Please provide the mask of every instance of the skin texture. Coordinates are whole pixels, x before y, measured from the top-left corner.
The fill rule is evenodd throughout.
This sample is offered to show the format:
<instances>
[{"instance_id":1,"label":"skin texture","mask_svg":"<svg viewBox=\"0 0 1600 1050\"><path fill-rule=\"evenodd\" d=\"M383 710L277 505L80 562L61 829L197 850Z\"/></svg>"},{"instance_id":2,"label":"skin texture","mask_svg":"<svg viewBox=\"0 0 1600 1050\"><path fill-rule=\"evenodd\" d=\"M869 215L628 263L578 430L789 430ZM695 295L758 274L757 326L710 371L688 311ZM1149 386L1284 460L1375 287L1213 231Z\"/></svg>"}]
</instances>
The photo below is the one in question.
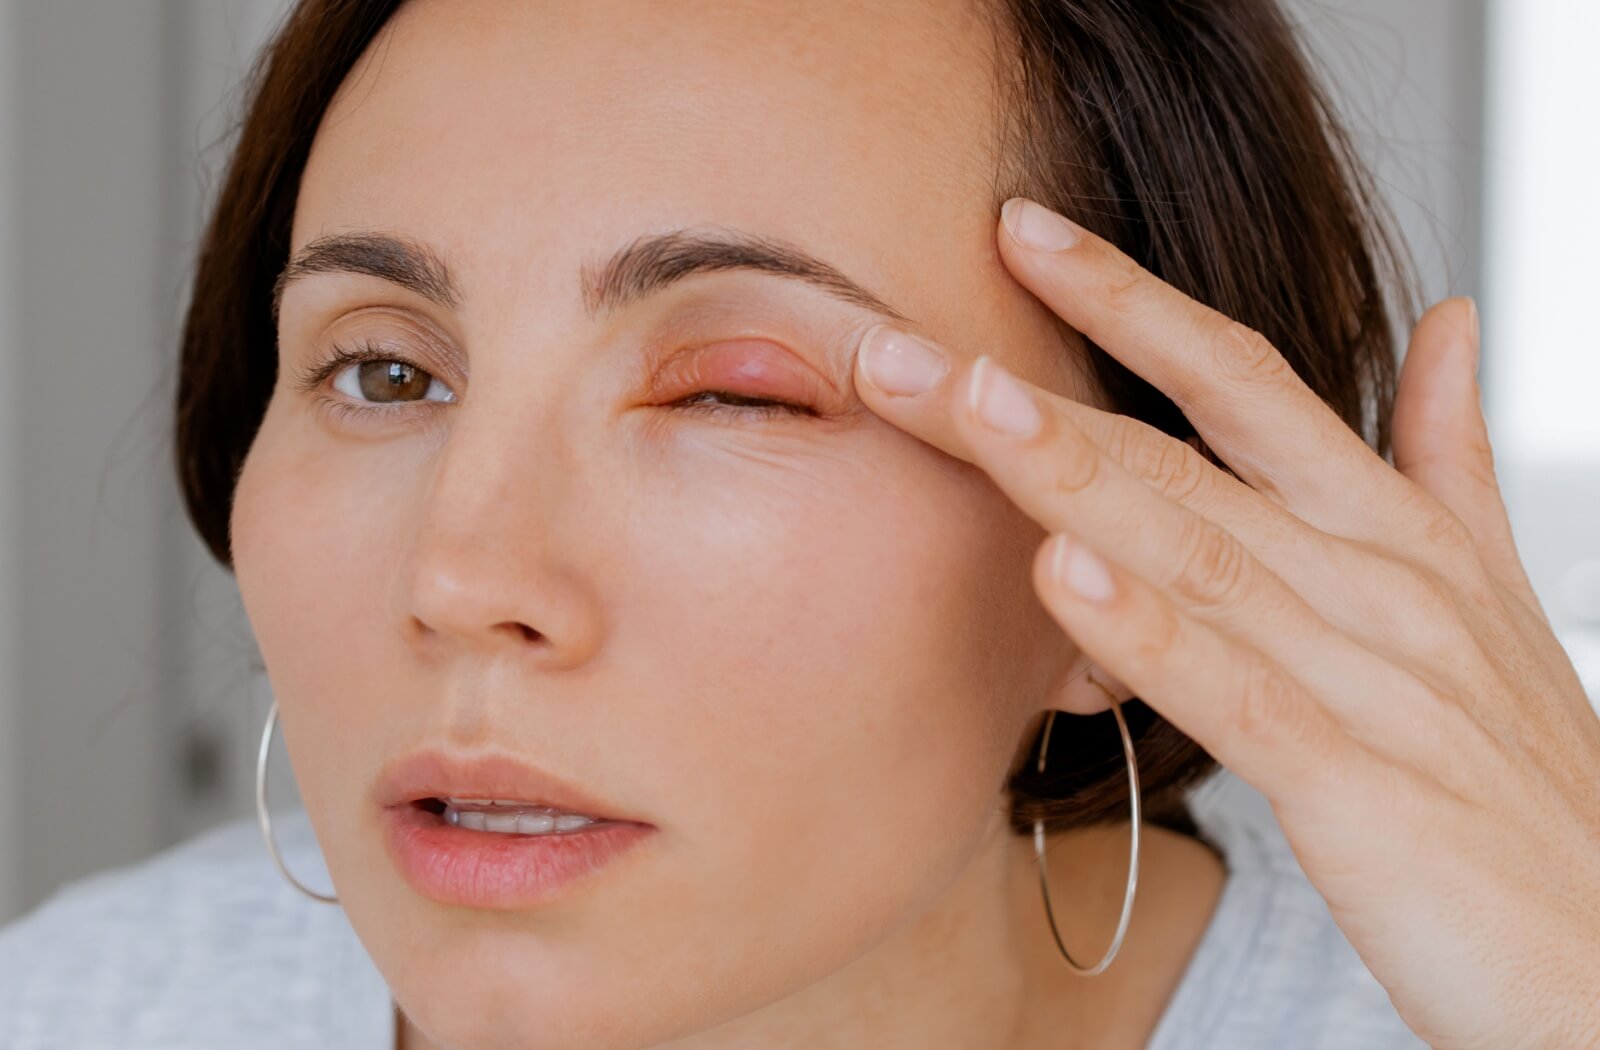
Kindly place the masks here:
<instances>
[{"instance_id":1,"label":"skin texture","mask_svg":"<svg viewBox=\"0 0 1600 1050\"><path fill-rule=\"evenodd\" d=\"M796 243L855 278L961 358L987 353L1059 395L1094 402L1042 305L1008 273L995 247L991 30L969 2L630 5L624 20L608 5L412 0L365 55L319 128L296 207L292 248L333 233L385 232L423 243L450 265L461 297L453 310L371 275L314 273L289 282L281 302L279 383L240 478L231 530L237 578L278 700L287 751L345 911L405 1011L403 1047L1142 1047L1221 892L1222 863L1201 845L1147 826L1136 913L1117 964L1090 982L1066 972L1044 925L1030 843L1005 831L1002 785L1047 708L1092 713L1105 698L1063 685L1086 666L1029 579L1045 531L976 467L897 427L861 402L852 365L860 335L883 317L791 280L740 271L697 275L603 318L585 312L579 270L643 233L716 224ZM511 913L444 907L414 893L385 854L371 785L385 762L426 745L511 754L583 786L659 832L547 908ZM1097 959L1114 929L1127 865L1125 828L1065 835L1052 851L1058 925L1080 958ZM335 346L374 344L436 377L456 400L362 406L331 379L307 391L297 381ZM808 405L805 416L680 401L713 388Z\"/></svg>"}]
</instances>

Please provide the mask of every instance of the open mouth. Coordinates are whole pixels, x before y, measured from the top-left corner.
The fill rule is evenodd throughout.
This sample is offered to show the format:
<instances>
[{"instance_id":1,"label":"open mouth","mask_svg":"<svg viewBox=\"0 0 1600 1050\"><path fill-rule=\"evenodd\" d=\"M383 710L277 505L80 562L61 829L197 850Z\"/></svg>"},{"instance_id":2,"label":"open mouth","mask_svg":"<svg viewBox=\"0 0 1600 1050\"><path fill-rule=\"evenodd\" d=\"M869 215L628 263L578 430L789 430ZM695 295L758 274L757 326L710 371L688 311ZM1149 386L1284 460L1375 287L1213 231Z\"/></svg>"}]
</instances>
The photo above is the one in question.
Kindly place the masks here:
<instances>
[{"instance_id":1,"label":"open mouth","mask_svg":"<svg viewBox=\"0 0 1600 1050\"><path fill-rule=\"evenodd\" d=\"M468 831L525 836L565 836L602 828L625 822L598 819L552 808L491 800L427 797L412 801L409 807L419 814L425 814L428 825L455 827Z\"/></svg>"},{"instance_id":2,"label":"open mouth","mask_svg":"<svg viewBox=\"0 0 1600 1050\"><path fill-rule=\"evenodd\" d=\"M476 908L519 909L550 904L568 885L609 865L614 858L649 838L657 828L652 824L622 820L602 820L525 801L439 794L423 795L401 798L384 806L383 819L387 847L401 874L421 895L442 903Z\"/></svg>"}]
</instances>

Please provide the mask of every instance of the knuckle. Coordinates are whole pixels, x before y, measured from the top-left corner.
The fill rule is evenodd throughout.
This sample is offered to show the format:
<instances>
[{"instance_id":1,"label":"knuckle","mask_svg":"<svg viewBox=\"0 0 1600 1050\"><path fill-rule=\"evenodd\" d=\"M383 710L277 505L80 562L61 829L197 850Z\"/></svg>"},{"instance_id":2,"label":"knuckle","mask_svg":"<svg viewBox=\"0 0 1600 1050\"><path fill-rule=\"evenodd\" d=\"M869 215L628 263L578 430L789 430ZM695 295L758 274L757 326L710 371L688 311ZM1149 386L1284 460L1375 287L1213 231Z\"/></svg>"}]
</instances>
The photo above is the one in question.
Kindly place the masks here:
<instances>
[{"instance_id":1,"label":"knuckle","mask_svg":"<svg viewBox=\"0 0 1600 1050\"><path fill-rule=\"evenodd\" d=\"M1147 443L1143 435L1138 432L1138 427L1144 425L1123 417L1111 419L1103 432L1102 441L1106 454L1114 460L1123 464L1137 475L1142 474L1141 465L1147 457Z\"/></svg>"},{"instance_id":2,"label":"knuckle","mask_svg":"<svg viewBox=\"0 0 1600 1050\"><path fill-rule=\"evenodd\" d=\"M1481 597L1491 584L1492 580L1478 536L1460 516L1422 487L1404 479L1406 501L1416 508L1412 538L1417 549L1411 551L1410 560L1424 568L1453 580L1457 586ZM1422 599L1430 598L1424 589L1419 588Z\"/></svg>"},{"instance_id":3,"label":"knuckle","mask_svg":"<svg viewBox=\"0 0 1600 1050\"><path fill-rule=\"evenodd\" d=\"M1489 492L1500 493L1500 483L1492 459L1492 453L1487 453L1486 446L1484 452L1469 454L1460 467L1479 487Z\"/></svg>"},{"instance_id":4,"label":"knuckle","mask_svg":"<svg viewBox=\"0 0 1600 1050\"><path fill-rule=\"evenodd\" d=\"M1420 525L1422 540L1432 548L1441 548L1452 552L1463 553L1476 550L1476 543L1469 528L1456 513L1440 503L1424 512Z\"/></svg>"},{"instance_id":5,"label":"knuckle","mask_svg":"<svg viewBox=\"0 0 1600 1050\"><path fill-rule=\"evenodd\" d=\"M1154 604L1148 625L1138 632L1133 654L1136 660L1143 662L1152 662L1168 659L1183 643L1183 618L1177 609L1166 601Z\"/></svg>"},{"instance_id":6,"label":"knuckle","mask_svg":"<svg viewBox=\"0 0 1600 1050\"><path fill-rule=\"evenodd\" d=\"M1409 563L1401 563L1397 567L1385 592L1388 596L1386 618L1393 637L1406 639L1407 648L1420 660L1448 665L1459 661L1461 653L1476 647L1475 636L1460 598L1444 585L1432 571Z\"/></svg>"},{"instance_id":7,"label":"knuckle","mask_svg":"<svg viewBox=\"0 0 1600 1050\"><path fill-rule=\"evenodd\" d=\"M1466 442L1464 459L1476 478L1486 485L1492 487L1498 487L1495 468L1495 454L1486 430L1478 427Z\"/></svg>"},{"instance_id":8,"label":"knuckle","mask_svg":"<svg viewBox=\"0 0 1600 1050\"><path fill-rule=\"evenodd\" d=\"M1389 593L1402 596L1406 605L1421 610L1433 618L1451 611L1454 604L1430 571L1408 563L1401 563L1396 566Z\"/></svg>"},{"instance_id":9,"label":"knuckle","mask_svg":"<svg viewBox=\"0 0 1600 1050\"><path fill-rule=\"evenodd\" d=\"M1170 439L1156 442L1151 470L1162 494L1180 504L1196 507L1202 503L1213 476L1211 469L1201 456L1186 444Z\"/></svg>"},{"instance_id":10,"label":"knuckle","mask_svg":"<svg viewBox=\"0 0 1600 1050\"><path fill-rule=\"evenodd\" d=\"M1102 293L1102 299L1113 312L1122 313L1137 305L1144 292L1148 275L1132 258L1120 253L1114 253L1107 261L1108 272Z\"/></svg>"},{"instance_id":11,"label":"knuckle","mask_svg":"<svg viewBox=\"0 0 1600 1050\"><path fill-rule=\"evenodd\" d=\"M1249 581L1249 555L1235 537L1198 515L1190 514L1186 518L1177 546L1179 569L1167 585L1190 606L1212 608L1230 603L1242 595Z\"/></svg>"},{"instance_id":12,"label":"knuckle","mask_svg":"<svg viewBox=\"0 0 1600 1050\"><path fill-rule=\"evenodd\" d=\"M1276 666L1262 661L1246 661L1228 718L1228 730L1243 742L1255 741L1265 746L1281 742L1287 736L1296 736L1303 732L1304 719L1298 691Z\"/></svg>"},{"instance_id":13,"label":"knuckle","mask_svg":"<svg viewBox=\"0 0 1600 1050\"><path fill-rule=\"evenodd\" d=\"M1282 378L1289 369L1288 362L1267 337L1258 331L1238 322L1227 321L1212 341L1218 370L1224 376L1232 379L1273 381Z\"/></svg>"},{"instance_id":14,"label":"knuckle","mask_svg":"<svg viewBox=\"0 0 1600 1050\"><path fill-rule=\"evenodd\" d=\"M1053 485L1057 492L1067 495L1080 493L1096 484L1101 475L1100 453L1093 443L1076 434L1069 436L1062 442L1062 453L1055 457L1055 468L1053 472Z\"/></svg>"}]
</instances>

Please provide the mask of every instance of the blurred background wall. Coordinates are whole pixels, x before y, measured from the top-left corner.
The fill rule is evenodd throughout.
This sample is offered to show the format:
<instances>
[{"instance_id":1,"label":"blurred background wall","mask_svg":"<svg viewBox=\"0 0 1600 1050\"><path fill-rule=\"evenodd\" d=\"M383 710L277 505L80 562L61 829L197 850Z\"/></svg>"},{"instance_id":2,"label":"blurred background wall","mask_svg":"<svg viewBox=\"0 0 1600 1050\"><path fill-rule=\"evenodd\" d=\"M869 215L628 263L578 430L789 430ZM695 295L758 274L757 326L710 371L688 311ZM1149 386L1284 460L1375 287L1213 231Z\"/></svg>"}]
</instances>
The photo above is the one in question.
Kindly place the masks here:
<instances>
[{"instance_id":1,"label":"blurred background wall","mask_svg":"<svg viewBox=\"0 0 1600 1050\"><path fill-rule=\"evenodd\" d=\"M208 562L181 513L170 463L169 414L178 330L203 207L221 171L243 71L286 7L286 0L0 0L0 555L0 923L33 906L65 881L141 858L222 821L252 816L254 757L269 695L229 576ZM1600 283L1600 223L1589 203L1600 147L1587 129L1600 96L1600 68L1580 48L1600 36L1600 8L1583 0L1291 0L1287 5L1324 67L1421 265L1428 300L1471 293L1482 306L1485 340L1482 377L1500 470L1510 495L1518 540L1545 605L1597 697L1600 691L1600 354L1585 309ZM1265 808L1261 797L1229 775L1207 786L1209 804ZM274 807L297 803L279 745L272 777Z\"/></svg>"},{"instance_id":2,"label":"blurred background wall","mask_svg":"<svg viewBox=\"0 0 1600 1050\"><path fill-rule=\"evenodd\" d=\"M178 331L204 202L218 178L243 71L288 4L281 0L0 0L0 770L0 922L38 902L62 881L142 857L220 820L253 812L252 723L258 730L267 709L255 655L229 577L208 563L181 513L172 467L169 417ZM292 782L283 765L273 783L292 803Z\"/></svg>"}]
</instances>

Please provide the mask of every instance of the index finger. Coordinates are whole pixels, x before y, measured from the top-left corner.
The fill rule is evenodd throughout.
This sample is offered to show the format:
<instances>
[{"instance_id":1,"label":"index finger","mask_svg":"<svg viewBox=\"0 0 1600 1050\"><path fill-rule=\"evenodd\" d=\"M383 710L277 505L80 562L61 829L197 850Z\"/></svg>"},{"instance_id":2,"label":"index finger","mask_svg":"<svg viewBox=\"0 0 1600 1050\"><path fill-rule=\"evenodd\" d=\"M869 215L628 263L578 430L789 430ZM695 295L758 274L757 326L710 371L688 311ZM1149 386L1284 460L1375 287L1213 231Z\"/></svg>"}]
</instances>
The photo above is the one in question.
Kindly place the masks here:
<instances>
[{"instance_id":1,"label":"index finger","mask_svg":"<svg viewBox=\"0 0 1600 1050\"><path fill-rule=\"evenodd\" d=\"M1393 492L1393 470L1295 372L1280 352L1260 333L1195 300L1150 273L1110 243L1033 201L1014 197L1005 204L998 239L1001 256L1017 280L1061 318L1171 398L1206 441L1245 482L1310 523L1343 533L1352 494L1365 485Z\"/></svg>"}]
</instances>

